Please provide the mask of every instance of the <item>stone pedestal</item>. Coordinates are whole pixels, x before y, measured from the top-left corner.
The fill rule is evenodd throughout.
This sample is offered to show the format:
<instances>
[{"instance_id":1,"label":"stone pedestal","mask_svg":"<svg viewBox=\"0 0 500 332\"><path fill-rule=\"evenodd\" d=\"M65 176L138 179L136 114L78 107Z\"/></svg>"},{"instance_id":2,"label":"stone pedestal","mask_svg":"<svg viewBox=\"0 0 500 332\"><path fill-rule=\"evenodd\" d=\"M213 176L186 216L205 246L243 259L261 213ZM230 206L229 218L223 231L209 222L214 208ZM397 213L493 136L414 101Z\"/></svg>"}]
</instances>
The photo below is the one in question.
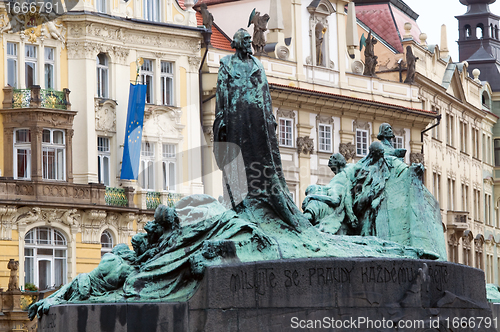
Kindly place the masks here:
<instances>
[{"instance_id":1,"label":"stone pedestal","mask_svg":"<svg viewBox=\"0 0 500 332\"><path fill-rule=\"evenodd\" d=\"M39 326L39 331L65 332L102 331L212 331L329 331L494 331L495 321L486 299L484 273L480 270L453 263L422 260L361 258L344 259L328 258L286 260L229 265L209 268L198 290L189 301L181 303L132 303L59 305L51 308L48 315L43 317Z\"/></svg>"}]
</instances>

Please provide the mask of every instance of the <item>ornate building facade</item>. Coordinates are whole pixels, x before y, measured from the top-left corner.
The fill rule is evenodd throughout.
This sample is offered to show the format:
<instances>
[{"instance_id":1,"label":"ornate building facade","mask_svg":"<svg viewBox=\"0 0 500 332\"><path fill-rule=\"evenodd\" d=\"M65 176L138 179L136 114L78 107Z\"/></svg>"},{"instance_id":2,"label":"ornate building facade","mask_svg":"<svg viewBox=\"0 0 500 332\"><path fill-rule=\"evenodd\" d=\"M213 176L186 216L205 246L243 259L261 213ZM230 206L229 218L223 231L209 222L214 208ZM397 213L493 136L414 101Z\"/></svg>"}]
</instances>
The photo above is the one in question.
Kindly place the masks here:
<instances>
[{"instance_id":1,"label":"ornate building facade","mask_svg":"<svg viewBox=\"0 0 500 332\"><path fill-rule=\"evenodd\" d=\"M0 55L3 65L0 73L5 87L2 91L0 162L0 287L6 287L8 280L7 262L12 258L19 260L20 287L32 284L41 290L57 287L70 281L79 273L91 271L99 263L101 256L118 243L130 243L130 237L142 228L145 222L151 219L155 208L159 203L172 204L184 195L204 192L201 176L201 138L199 108L198 77L204 28L197 27L193 4L186 1L184 9L174 0L117 2L99 0L93 2L81 1L65 15L50 20L37 16L18 16L10 22L4 4L0 5L3 19L0 33L2 48ZM142 141L139 181L120 180L121 163L126 126L129 83L147 84L147 96Z\"/></svg>"}]
</instances>

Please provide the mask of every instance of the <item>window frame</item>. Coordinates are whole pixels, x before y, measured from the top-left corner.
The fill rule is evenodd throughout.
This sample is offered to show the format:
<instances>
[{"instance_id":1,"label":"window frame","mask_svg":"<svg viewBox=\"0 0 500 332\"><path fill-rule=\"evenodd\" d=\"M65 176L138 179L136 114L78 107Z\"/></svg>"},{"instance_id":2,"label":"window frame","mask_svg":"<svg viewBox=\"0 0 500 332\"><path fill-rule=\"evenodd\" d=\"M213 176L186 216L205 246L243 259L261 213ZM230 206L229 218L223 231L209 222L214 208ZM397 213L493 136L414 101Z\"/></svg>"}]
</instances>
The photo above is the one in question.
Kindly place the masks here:
<instances>
[{"instance_id":1,"label":"window frame","mask_svg":"<svg viewBox=\"0 0 500 332\"><path fill-rule=\"evenodd\" d=\"M18 70L19 70L18 66L19 60L18 58L19 54L18 49L19 51L19 44L11 42L7 42L6 58L7 62L7 73L6 77L7 81L7 85L9 85L14 88L18 88L19 84L19 74ZM9 73L9 69L13 66L9 65L9 61L14 64L14 68L12 72L10 72ZM12 48L15 54L9 54L9 50L10 50L9 46L12 46ZM11 77L10 76L11 73L15 76L12 79L15 81L13 82L10 81Z\"/></svg>"},{"instance_id":2,"label":"window frame","mask_svg":"<svg viewBox=\"0 0 500 332\"><path fill-rule=\"evenodd\" d=\"M29 44L25 44L25 56L24 60L25 74L25 85L27 89L32 88L30 87L38 84L38 47L37 45ZM33 81L31 85L28 85L29 77L28 64L32 64L33 66L33 74L32 81ZM29 47L33 49L34 56L30 56L29 57L28 52Z\"/></svg>"},{"instance_id":3,"label":"window frame","mask_svg":"<svg viewBox=\"0 0 500 332\"><path fill-rule=\"evenodd\" d=\"M162 143L162 173L163 191L172 192L176 192L177 167L177 145L168 143ZM167 147L171 147L173 151L165 151L169 148ZM173 177L171 171L171 167L173 167Z\"/></svg>"},{"instance_id":4,"label":"window frame","mask_svg":"<svg viewBox=\"0 0 500 332\"><path fill-rule=\"evenodd\" d=\"M318 126L318 150L319 152L332 153L333 151L333 125L331 124L319 123ZM325 133L329 132L327 131L322 131L322 126L323 128L324 129L329 128L329 131L330 137L322 137L322 132ZM322 142L322 140L327 141L329 140L329 143Z\"/></svg>"},{"instance_id":5,"label":"window frame","mask_svg":"<svg viewBox=\"0 0 500 332\"><path fill-rule=\"evenodd\" d=\"M161 2L158 0L143 0L142 5L143 3L143 19L149 21L156 22L160 22L161 20Z\"/></svg>"},{"instance_id":6,"label":"window frame","mask_svg":"<svg viewBox=\"0 0 500 332\"><path fill-rule=\"evenodd\" d=\"M146 141L141 142L140 173L139 177L140 179L139 183L142 189L149 191L155 191L155 149L156 145L154 142ZM150 146L146 152L145 148L148 144Z\"/></svg>"},{"instance_id":7,"label":"window frame","mask_svg":"<svg viewBox=\"0 0 500 332\"><path fill-rule=\"evenodd\" d=\"M100 240L101 248L101 257L105 255L103 254L110 253L111 253L114 246L114 240L112 235L110 231L106 229L101 234ZM103 236L108 237L106 238L110 241L108 242L103 242Z\"/></svg>"},{"instance_id":8,"label":"window frame","mask_svg":"<svg viewBox=\"0 0 500 332\"><path fill-rule=\"evenodd\" d=\"M293 148L294 146L294 118L280 117L278 118L279 138L279 146ZM289 126L286 124L290 124ZM284 128L285 130L282 129Z\"/></svg>"},{"instance_id":9,"label":"window frame","mask_svg":"<svg viewBox=\"0 0 500 332\"><path fill-rule=\"evenodd\" d=\"M369 141L369 130L365 129L356 128L356 134L355 138L356 142L356 156L359 157L363 157L367 155L368 155ZM361 137L358 135L359 133L362 137L364 133L365 135L366 133L366 142L364 143L359 141L358 137ZM360 149L359 144L363 145L363 144L367 146L361 146L361 148ZM359 150L361 150L361 153L358 153ZM363 137L360 138L363 139ZM364 154L362 153L365 152Z\"/></svg>"},{"instance_id":10,"label":"window frame","mask_svg":"<svg viewBox=\"0 0 500 332\"><path fill-rule=\"evenodd\" d=\"M31 132L29 128L16 128L13 133L13 175L14 179L19 180L31 180ZM25 171L26 177L19 177L18 172L18 150L27 150L26 163L26 167ZM28 130L29 142L24 142L18 143L16 133L23 130Z\"/></svg>"},{"instance_id":11,"label":"window frame","mask_svg":"<svg viewBox=\"0 0 500 332\"><path fill-rule=\"evenodd\" d=\"M111 163L111 142L110 137L98 136L97 140L98 162L98 182L103 184L106 186L110 186L110 182L111 176L110 177ZM106 142L107 140L107 144L101 144L101 142ZM107 170L105 162L107 159Z\"/></svg>"},{"instance_id":12,"label":"window frame","mask_svg":"<svg viewBox=\"0 0 500 332\"><path fill-rule=\"evenodd\" d=\"M174 86L174 63L170 61L160 61L160 82L161 96L162 100L161 101L162 105L170 106L174 106L174 94L175 90ZM168 92L168 82L170 82L169 95ZM166 65L165 72L163 67L164 63Z\"/></svg>"},{"instance_id":13,"label":"window frame","mask_svg":"<svg viewBox=\"0 0 500 332\"><path fill-rule=\"evenodd\" d=\"M44 47L44 79L45 89L50 89L54 90L56 88L55 85L55 61L56 49L52 47ZM48 83L47 68L51 68L51 74L50 81L53 83L51 84ZM47 56L47 51L52 51L52 59L49 59L51 58Z\"/></svg>"},{"instance_id":14,"label":"window frame","mask_svg":"<svg viewBox=\"0 0 500 332\"><path fill-rule=\"evenodd\" d=\"M58 129L48 128L44 128L42 132L48 131L50 132L50 136L49 142L45 142L42 133L42 179L50 181L66 181L66 134L64 130ZM55 178L49 178L49 157L48 152L52 150L54 151L54 158L55 174ZM54 132L62 132L62 143L54 143ZM62 152L62 162L59 161L59 150L63 151ZM58 166L62 166L62 170L59 170ZM61 176L59 179L59 174Z\"/></svg>"},{"instance_id":15,"label":"window frame","mask_svg":"<svg viewBox=\"0 0 500 332\"><path fill-rule=\"evenodd\" d=\"M56 271L58 263L62 269L59 274L61 278L60 285L67 284L68 258L68 241L65 235L59 230L54 228L41 226L30 229L25 235L24 248L25 284L29 282L33 283L41 290L49 289L53 286L59 286L56 282L57 276ZM41 287L38 266L38 261L51 261L50 271L51 280L48 288ZM47 232L47 240L40 241L40 233ZM42 254L42 250L52 250L52 255ZM64 256L56 256L63 252ZM32 270L28 271L31 265ZM29 255L29 250L33 251ZM32 259L31 263L27 263Z\"/></svg>"},{"instance_id":16,"label":"window frame","mask_svg":"<svg viewBox=\"0 0 500 332\"><path fill-rule=\"evenodd\" d=\"M146 104L154 104L155 93L154 92L155 84L154 80L156 79L154 74L155 70L155 61L152 59L143 59L143 63L140 69L140 80L143 85L146 85ZM145 64L148 63L148 66Z\"/></svg>"},{"instance_id":17,"label":"window frame","mask_svg":"<svg viewBox=\"0 0 500 332\"><path fill-rule=\"evenodd\" d=\"M109 59L106 53L99 53L96 57L96 94L98 98L109 98ZM99 57L101 54L104 60L104 64L101 64Z\"/></svg>"}]
</instances>

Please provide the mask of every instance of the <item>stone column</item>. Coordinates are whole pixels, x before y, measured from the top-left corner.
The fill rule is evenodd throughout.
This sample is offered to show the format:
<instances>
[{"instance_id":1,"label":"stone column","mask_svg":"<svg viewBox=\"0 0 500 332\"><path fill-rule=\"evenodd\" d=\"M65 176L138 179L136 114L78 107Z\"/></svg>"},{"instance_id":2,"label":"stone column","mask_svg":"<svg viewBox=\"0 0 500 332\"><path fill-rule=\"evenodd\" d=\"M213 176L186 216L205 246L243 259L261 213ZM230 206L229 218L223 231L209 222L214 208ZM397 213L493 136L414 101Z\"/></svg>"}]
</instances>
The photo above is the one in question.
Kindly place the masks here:
<instances>
[{"instance_id":1,"label":"stone column","mask_svg":"<svg viewBox=\"0 0 500 332\"><path fill-rule=\"evenodd\" d=\"M73 129L70 129L66 130L66 178L67 182L72 183L73 181L73 177L72 148L72 142L74 134L74 130Z\"/></svg>"},{"instance_id":2,"label":"stone column","mask_svg":"<svg viewBox=\"0 0 500 332\"><path fill-rule=\"evenodd\" d=\"M42 169L42 138L43 128L35 127L30 128L31 132L31 179L34 181L41 181L43 176Z\"/></svg>"}]
</instances>

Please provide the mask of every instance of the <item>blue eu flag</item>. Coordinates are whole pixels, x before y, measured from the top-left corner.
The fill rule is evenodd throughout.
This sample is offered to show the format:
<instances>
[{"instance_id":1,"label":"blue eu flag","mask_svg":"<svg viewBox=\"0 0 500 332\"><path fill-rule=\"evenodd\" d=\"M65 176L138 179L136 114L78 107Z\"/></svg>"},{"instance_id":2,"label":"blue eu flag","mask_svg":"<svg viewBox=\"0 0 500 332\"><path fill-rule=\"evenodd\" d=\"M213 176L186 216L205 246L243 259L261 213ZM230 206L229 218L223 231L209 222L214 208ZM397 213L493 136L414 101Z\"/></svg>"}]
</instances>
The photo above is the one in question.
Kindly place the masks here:
<instances>
[{"instance_id":1,"label":"blue eu flag","mask_svg":"<svg viewBox=\"0 0 500 332\"><path fill-rule=\"evenodd\" d=\"M137 180L139 168L143 124L146 95L146 85L138 85L130 84L130 88L128 108L124 146L121 174L121 179L128 180Z\"/></svg>"}]
</instances>

